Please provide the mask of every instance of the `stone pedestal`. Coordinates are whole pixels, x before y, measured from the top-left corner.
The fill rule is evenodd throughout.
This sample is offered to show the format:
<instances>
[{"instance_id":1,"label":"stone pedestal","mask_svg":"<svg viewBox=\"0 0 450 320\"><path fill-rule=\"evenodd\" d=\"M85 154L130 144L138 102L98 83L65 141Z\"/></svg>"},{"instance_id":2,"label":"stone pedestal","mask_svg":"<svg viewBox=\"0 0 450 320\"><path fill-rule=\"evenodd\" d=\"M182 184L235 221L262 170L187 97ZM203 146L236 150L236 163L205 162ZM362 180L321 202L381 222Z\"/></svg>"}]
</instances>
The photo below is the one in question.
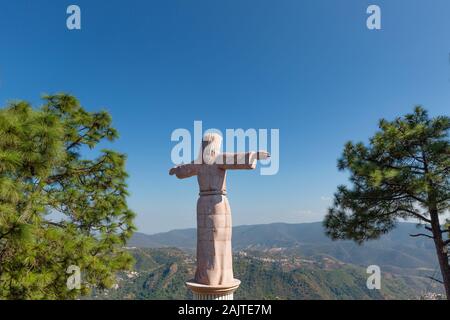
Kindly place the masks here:
<instances>
[{"instance_id":1,"label":"stone pedestal","mask_svg":"<svg viewBox=\"0 0 450 320\"><path fill-rule=\"evenodd\" d=\"M233 295L239 286L241 282L235 278L233 283L226 285L215 285L217 286L199 284L192 281L186 282L187 287L191 290L193 294L194 300L233 300Z\"/></svg>"}]
</instances>

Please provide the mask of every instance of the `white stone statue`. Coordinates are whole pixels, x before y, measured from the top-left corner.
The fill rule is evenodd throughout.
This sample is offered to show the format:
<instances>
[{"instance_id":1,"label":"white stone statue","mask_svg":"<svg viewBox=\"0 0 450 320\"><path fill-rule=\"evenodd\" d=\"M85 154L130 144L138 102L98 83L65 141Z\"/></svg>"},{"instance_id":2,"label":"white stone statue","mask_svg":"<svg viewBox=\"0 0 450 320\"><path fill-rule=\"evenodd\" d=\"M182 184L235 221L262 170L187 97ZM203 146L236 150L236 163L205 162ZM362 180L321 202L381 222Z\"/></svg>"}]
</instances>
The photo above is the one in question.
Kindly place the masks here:
<instances>
[{"instance_id":1,"label":"white stone statue","mask_svg":"<svg viewBox=\"0 0 450 320\"><path fill-rule=\"evenodd\" d=\"M220 153L222 138L219 134L211 133L204 136L198 160L188 164L181 165L170 169L169 174L181 179L197 176L200 191L197 206L197 267L194 282L201 285L221 287L231 286L238 282L233 276L231 238L232 234L232 227L231 212L226 193L226 171L232 169L254 169L258 159L267 159L270 155L265 151L242 153Z\"/></svg>"}]
</instances>

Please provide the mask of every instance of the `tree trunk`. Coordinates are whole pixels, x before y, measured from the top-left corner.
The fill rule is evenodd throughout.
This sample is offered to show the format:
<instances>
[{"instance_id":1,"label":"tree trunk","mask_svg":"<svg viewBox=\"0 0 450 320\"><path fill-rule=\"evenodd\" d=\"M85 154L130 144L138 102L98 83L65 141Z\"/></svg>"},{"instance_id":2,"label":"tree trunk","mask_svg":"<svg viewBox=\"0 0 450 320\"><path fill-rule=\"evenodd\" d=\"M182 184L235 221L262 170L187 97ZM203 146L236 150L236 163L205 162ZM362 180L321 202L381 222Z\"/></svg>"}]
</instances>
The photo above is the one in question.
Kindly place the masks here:
<instances>
[{"instance_id":1,"label":"tree trunk","mask_svg":"<svg viewBox=\"0 0 450 320\"><path fill-rule=\"evenodd\" d=\"M442 238L442 233L438 215L437 210L431 210L430 213L431 222L431 226L434 238L434 241L438 258L439 263L441 272L446 294L447 300L450 300L450 268L447 249Z\"/></svg>"}]
</instances>

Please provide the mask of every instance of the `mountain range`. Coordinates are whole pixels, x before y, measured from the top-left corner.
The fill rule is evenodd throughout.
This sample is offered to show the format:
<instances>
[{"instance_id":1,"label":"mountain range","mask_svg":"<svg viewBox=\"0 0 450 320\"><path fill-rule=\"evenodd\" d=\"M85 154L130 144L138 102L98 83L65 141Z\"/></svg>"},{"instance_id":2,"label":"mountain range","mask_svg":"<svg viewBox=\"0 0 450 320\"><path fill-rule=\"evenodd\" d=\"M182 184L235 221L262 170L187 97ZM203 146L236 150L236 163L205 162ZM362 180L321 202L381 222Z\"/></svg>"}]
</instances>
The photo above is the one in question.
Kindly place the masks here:
<instances>
[{"instance_id":1,"label":"mountain range","mask_svg":"<svg viewBox=\"0 0 450 320\"><path fill-rule=\"evenodd\" d=\"M235 276L241 280L241 285L236 293L236 299L402 299L441 298L443 291L442 285L429 279L430 276L439 278L439 271L432 241L426 238L410 237L410 234L425 232L422 227L409 223L399 223L395 229L378 239L359 245L350 241L333 241L326 237L321 223L288 224L284 223L272 223L274 224L237 226L233 228L233 266ZM185 286L185 282L193 277L195 270L196 229L182 229L151 235L136 232L129 242L127 248L134 257L136 263L133 271L122 272L118 274L116 283L112 289L100 291L94 289L89 299L192 299L192 295ZM371 290L367 288L366 283L368 276L367 269L368 265L378 265L381 270L381 290Z\"/></svg>"},{"instance_id":2,"label":"mountain range","mask_svg":"<svg viewBox=\"0 0 450 320\"><path fill-rule=\"evenodd\" d=\"M412 270L425 270L433 272L438 266L433 242L427 238L417 237L413 238L409 235L425 232L423 227L410 223L398 223L395 229L376 240L369 241L361 245L351 241L333 241L325 235L325 233L321 222L295 224L277 223L258 225L249 225L237 226L233 228L233 248L235 252L242 250L269 251L282 250L286 253L291 253L308 258L324 254L346 263L364 266L375 264L390 271L408 272ZM195 252L196 242L196 229L191 228L172 231L150 235L135 233L129 242L128 247L151 248L176 247L190 253Z\"/></svg>"}]
</instances>

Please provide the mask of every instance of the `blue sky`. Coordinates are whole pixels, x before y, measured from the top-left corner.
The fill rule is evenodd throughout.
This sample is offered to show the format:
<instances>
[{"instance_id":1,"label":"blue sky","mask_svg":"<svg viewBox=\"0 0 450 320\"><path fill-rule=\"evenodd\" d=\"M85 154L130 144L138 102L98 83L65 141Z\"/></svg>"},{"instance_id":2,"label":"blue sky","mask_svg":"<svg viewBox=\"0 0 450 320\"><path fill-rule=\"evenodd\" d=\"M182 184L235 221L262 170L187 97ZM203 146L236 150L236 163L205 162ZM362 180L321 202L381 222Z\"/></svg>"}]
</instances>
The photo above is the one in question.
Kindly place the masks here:
<instances>
[{"instance_id":1,"label":"blue sky","mask_svg":"<svg viewBox=\"0 0 450 320\"><path fill-rule=\"evenodd\" d=\"M261 176L258 171L230 172L227 180L234 225L275 222L321 221L337 185L346 182L346 174L336 170L336 162L347 140L365 140L375 132L379 118L392 118L410 111L414 105L423 104L433 115L450 113L450 2L446 0L419 0L373 1L226 0L85 1L19 0L0 3L0 101L3 106L9 99L24 99L38 105L42 93L69 92L78 97L86 108L93 111L104 108L110 112L121 137L113 146L128 155L130 205L137 213L136 222L140 231L150 233L195 226L196 180L178 180L166 174L171 166L170 152L175 143L170 141L171 132L178 127L193 130L193 120L203 120L203 128L280 128L280 172L273 176ZM380 5L382 12L382 31L371 31L366 28L366 9L370 3ZM82 14L82 31L69 31L66 27L66 8L71 4L79 4Z\"/></svg>"}]
</instances>

